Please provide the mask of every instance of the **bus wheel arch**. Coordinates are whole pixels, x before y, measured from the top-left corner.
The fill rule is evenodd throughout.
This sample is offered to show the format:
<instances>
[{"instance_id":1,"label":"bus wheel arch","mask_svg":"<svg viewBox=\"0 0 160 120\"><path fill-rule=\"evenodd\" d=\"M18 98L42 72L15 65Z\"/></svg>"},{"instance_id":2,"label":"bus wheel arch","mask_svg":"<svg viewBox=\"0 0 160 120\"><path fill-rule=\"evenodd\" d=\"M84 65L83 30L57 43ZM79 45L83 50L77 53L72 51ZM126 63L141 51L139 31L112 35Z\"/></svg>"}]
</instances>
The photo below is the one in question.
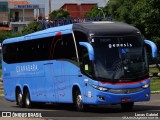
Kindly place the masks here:
<instances>
[{"instance_id":1,"label":"bus wheel arch","mask_svg":"<svg viewBox=\"0 0 160 120\"><path fill-rule=\"evenodd\" d=\"M20 87L18 85L15 90L16 102L16 104L20 106L20 107L24 107L24 103L23 94Z\"/></svg>"},{"instance_id":2,"label":"bus wheel arch","mask_svg":"<svg viewBox=\"0 0 160 120\"><path fill-rule=\"evenodd\" d=\"M82 95L80 90L78 86L76 85L75 85L72 90L73 102L78 112L79 111L80 112L85 111L85 105L83 103Z\"/></svg>"},{"instance_id":3,"label":"bus wheel arch","mask_svg":"<svg viewBox=\"0 0 160 120\"><path fill-rule=\"evenodd\" d=\"M24 103L26 108L31 108L32 106L32 104L30 96L30 92L27 86L24 86L23 91L24 99Z\"/></svg>"}]
</instances>

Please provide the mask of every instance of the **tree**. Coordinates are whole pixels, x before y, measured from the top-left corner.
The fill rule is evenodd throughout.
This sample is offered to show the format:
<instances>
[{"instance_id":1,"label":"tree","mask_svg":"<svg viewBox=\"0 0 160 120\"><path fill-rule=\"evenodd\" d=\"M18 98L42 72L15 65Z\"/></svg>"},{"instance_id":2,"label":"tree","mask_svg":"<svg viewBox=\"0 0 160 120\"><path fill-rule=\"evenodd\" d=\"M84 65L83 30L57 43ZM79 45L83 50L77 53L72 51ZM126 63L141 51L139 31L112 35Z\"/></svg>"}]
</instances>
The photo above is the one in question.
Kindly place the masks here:
<instances>
[{"instance_id":1,"label":"tree","mask_svg":"<svg viewBox=\"0 0 160 120\"><path fill-rule=\"evenodd\" d=\"M24 35L38 31L42 30L42 24L40 22L34 21L32 22L23 28L22 33Z\"/></svg>"},{"instance_id":2,"label":"tree","mask_svg":"<svg viewBox=\"0 0 160 120\"><path fill-rule=\"evenodd\" d=\"M109 14L111 14L113 18L113 20L126 22L128 23L132 23L132 20L130 16L131 14L130 12L137 0L112 0L109 2L108 9Z\"/></svg>"},{"instance_id":3,"label":"tree","mask_svg":"<svg viewBox=\"0 0 160 120\"><path fill-rule=\"evenodd\" d=\"M108 17L108 11L107 6L105 7L100 8L99 10L97 5L93 7L90 12L86 12L85 15L85 17L104 17L105 14L105 17Z\"/></svg>"},{"instance_id":4,"label":"tree","mask_svg":"<svg viewBox=\"0 0 160 120\"><path fill-rule=\"evenodd\" d=\"M158 0L111 0L108 6L108 11L110 15L111 13L113 20L120 21L122 21L133 25L138 28L147 39L151 39L154 41L160 41L159 32L160 34L160 23L159 25L160 17L160 1Z\"/></svg>"},{"instance_id":5,"label":"tree","mask_svg":"<svg viewBox=\"0 0 160 120\"><path fill-rule=\"evenodd\" d=\"M2 41L9 38L17 37L22 35L21 32L17 32L9 31L4 31L0 30L0 43L4 42Z\"/></svg>"},{"instance_id":6,"label":"tree","mask_svg":"<svg viewBox=\"0 0 160 120\"><path fill-rule=\"evenodd\" d=\"M92 11L88 12L85 13L85 17L99 17L103 16L102 11L101 12L98 8L98 6L94 6L91 10Z\"/></svg>"},{"instance_id":7,"label":"tree","mask_svg":"<svg viewBox=\"0 0 160 120\"><path fill-rule=\"evenodd\" d=\"M50 19L59 19L66 18L70 18L70 13L68 11L61 9L57 10L55 10L50 13L49 16Z\"/></svg>"}]
</instances>

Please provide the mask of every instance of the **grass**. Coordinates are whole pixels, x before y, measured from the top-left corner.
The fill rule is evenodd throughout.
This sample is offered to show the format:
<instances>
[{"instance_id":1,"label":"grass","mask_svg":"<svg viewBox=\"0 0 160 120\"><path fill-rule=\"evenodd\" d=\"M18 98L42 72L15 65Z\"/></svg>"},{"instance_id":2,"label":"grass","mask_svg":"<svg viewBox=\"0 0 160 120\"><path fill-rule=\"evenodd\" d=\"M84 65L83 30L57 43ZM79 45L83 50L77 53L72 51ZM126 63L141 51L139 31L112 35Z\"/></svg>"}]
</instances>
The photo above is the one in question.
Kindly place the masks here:
<instances>
[{"instance_id":1,"label":"grass","mask_svg":"<svg viewBox=\"0 0 160 120\"><path fill-rule=\"evenodd\" d=\"M151 91L160 91L160 78L153 78L155 77L151 78L151 82L150 87L151 87Z\"/></svg>"},{"instance_id":2,"label":"grass","mask_svg":"<svg viewBox=\"0 0 160 120\"><path fill-rule=\"evenodd\" d=\"M150 73L159 72L160 72L157 67L153 66L155 67L150 67L149 70Z\"/></svg>"},{"instance_id":3,"label":"grass","mask_svg":"<svg viewBox=\"0 0 160 120\"><path fill-rule=\"evenodd\" d=\"M151 85L150 83L151 91L160 91L160 77L152 77L151 80ZM157 67L150 67L149 70L150 73L159 73L160 72Z\"/></svg>"},{"instance_id":4,"label":"grass","mask_svg":"<svg viewBox=\"0 0 160 120\"><path fill-rule=\"evenodd\" d=\"M2 90L0 90L0 95L3 95L4 93L4 91Z\"/></svg>"}]
</instances>

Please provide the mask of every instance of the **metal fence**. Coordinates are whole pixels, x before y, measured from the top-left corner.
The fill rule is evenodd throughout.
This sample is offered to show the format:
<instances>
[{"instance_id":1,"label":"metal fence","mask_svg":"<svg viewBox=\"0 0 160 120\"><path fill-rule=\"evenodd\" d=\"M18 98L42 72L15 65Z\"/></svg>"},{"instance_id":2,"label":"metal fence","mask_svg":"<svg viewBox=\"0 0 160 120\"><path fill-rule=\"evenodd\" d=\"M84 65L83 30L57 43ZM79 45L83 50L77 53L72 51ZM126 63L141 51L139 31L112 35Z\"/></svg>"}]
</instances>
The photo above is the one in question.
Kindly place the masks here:
<instances>
[{"instance_id":1,"label":"metal fence","mask_svg":"<svg viewBox=\"0 0 160 120\"><path fill-rule=\"evenodd\" d=\"M98 21L102 21L103 19L103 17L96 17L92 18L72 18L58 19L46 19L38 20L42 25L42 29L46 29L52 27L60 26L70 24L83 22Z\"/></svg>"}]
</instances>

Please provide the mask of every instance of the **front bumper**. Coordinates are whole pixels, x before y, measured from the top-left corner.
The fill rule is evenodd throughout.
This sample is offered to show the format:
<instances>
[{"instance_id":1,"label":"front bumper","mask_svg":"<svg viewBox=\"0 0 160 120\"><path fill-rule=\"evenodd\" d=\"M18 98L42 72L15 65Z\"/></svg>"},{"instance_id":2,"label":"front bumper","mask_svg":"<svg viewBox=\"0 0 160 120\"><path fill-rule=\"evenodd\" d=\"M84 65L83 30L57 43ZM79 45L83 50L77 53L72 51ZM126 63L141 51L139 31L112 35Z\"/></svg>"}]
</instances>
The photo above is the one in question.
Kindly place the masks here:
<instances>
[{"instance_id":1,"label":"front bumper","mask_svg":"<svg viewBox=\"0 0 160 120\"><path fill-rule=\"evenodd\" d=\"M150 99L150 88L145 88L147 89L144 89L140 91L134 93L118 94L108 92L104 92L97 90L93 93L95 94L90 98L88 98L87 102L91 104L118 104L126 102L134 102L149 101ZM124 101L124 99L128 99L131 101Z\"/></svg>"}]
</instances>

